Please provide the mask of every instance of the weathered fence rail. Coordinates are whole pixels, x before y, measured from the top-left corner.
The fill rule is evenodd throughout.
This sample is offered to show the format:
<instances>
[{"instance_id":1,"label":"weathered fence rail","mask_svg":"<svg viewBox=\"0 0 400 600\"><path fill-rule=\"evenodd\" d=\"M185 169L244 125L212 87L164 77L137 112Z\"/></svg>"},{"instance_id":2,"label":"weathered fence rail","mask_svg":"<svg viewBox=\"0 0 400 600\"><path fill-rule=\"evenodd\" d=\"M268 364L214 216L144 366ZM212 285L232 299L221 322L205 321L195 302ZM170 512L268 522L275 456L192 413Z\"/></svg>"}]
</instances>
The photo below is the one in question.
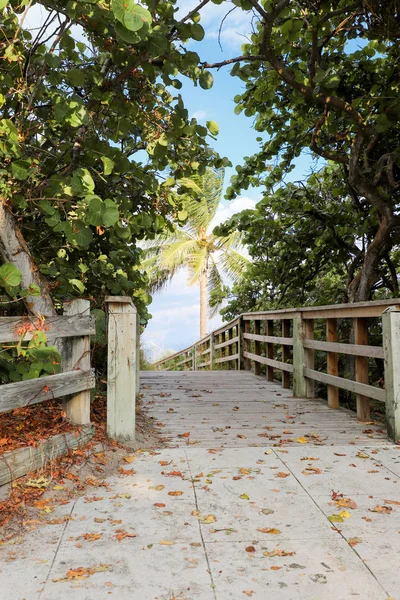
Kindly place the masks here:
<instances>
[{"instance_id":1,"label":"weathered fence rail","mask_svg":"<svg viewBox=\"0 0 400 600\"><path fill-rule=\"evenodd\" d=\"M49 400L63 398L67 417L73 424L86 425L90 423L90 391L95 385L95 379L90 367L90 335L95 334L95 324L94 319L90 314L90 302L85 300L74 300L64 306L64 315L45 318L39 322L37 318L29 316L15 317L0 317L0 343L11 343L20 341L22 331L24 341L30 341L39 327L45 333L48 340L64 339L62 372L58 374L45 376L40 378L0 385L0 413L14 409Z\"/></svg>"},{"instance_id":2,"label":"weathered fence rail","mask_svg":"<svg viewBox=\"0 0 400 600\"><path fill-rule=\"evenodd\" d=\"M387 427L390 437L396 441L400 439L400 298L380 301L246 313L214 331L190 347L156 363L157 368L171 370L197 370L226 368L252 370L259 376L263 367L267 381L274 381L279 371L283 388L293 387L295 397L315 398L315 381L326 385L328 406L334 409L339 407L339 389L345 390L355 394L359 421L370 420L370 399L384 402L386 406ZM384 376L378 385L369 382L369 363L371 359L384 361ZM354 373L339 372L340 355L349 356L354 362ZM340 325L345 325L351 339L345 342L339 339ZM379 345L370 345L369 340L369 329L375 325L374 337L379 337ZM316 368L316 353L324 357L325 370Z\"/></svg>"}]
</instances>

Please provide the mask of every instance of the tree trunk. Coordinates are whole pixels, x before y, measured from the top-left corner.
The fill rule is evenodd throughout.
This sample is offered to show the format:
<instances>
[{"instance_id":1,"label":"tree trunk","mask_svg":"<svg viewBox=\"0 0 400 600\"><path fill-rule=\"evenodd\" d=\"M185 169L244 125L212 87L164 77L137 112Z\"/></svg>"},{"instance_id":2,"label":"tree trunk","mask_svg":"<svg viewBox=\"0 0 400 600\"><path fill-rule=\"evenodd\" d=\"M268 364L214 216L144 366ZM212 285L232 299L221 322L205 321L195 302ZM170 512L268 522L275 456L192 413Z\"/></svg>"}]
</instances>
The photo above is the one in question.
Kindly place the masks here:
<instances>
[{"instance_id":1,"label":"tree trunk","mask_svg":"<svg viewBox=\"0 0 400 600\"><path fill-rule=\"evenodd\" d=\"M200 282L200 339L206 336L207 332L207 286L208 282L207 273L206 271L201 275Z\"/></svg>"},{"instance_id":2,"label":"tree trunk","mask_svg":"<svg viewBox=\"0 0 400 600\"><path fill-rule=\"evenodd\" d=\"M35 285L39 287L41 291L41 296L27 296L24 303L31 314L41 314L45 316L55 315L56 314L51 297L48 291L47 287L41 279L37 266L32 258L29 248L20 231L15 218L11 212L0 199L0 256L4 263L11 263L21 271L22 275L21 288L28 289L30 285Z\"/></svg>"}]
</instances>

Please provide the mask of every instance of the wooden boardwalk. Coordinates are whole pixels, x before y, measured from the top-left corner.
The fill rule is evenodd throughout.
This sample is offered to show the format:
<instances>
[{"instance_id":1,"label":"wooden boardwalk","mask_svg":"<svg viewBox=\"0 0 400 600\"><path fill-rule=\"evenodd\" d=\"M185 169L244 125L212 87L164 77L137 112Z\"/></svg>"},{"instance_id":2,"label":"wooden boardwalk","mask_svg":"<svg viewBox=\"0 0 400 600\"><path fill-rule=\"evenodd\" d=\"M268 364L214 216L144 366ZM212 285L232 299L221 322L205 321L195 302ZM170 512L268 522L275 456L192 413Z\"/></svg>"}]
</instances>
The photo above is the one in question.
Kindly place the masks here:
<instances>
[{"instance_id":1,"label":"wooden boardwalk","mask_svg":"<svg viewBox=\"0 0 400 600\"><path fill-rule=\"evenodd\" d=\"M359 423L354 412L343 408L331 410L323 400L294 398L292 390L282 388L279 382L267 382L264 377L254 375L248 371L147 371L141 373L143 405L148 415L154 420L170 447L189 446L210 448L221 447L278 446L298 446L300 442L314 445L343 445L353 444L365 446L390 445L383 423Z\"/></svg>"}]
</instances>

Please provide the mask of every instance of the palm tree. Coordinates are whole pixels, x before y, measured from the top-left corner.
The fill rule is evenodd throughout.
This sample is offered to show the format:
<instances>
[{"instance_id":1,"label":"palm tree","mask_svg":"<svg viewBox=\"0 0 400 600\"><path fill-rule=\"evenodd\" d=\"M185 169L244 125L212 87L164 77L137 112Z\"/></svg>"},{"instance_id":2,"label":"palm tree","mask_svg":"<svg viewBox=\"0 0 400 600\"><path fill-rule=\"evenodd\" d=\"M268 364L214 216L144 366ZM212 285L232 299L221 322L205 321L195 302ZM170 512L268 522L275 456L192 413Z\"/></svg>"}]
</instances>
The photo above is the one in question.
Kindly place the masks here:
<instances>
[{"instance_id":1,"label":"palm tree","mask_svg":"<svg viewBox=\"0 0 400 600\"><path fill-rule=\"evenodd\" d=\"M188 216L184 226L174 225L173 231L167 231L148 243L144 251L144 259L142 266L148 274L150 291L155 292L164 287L181 268L187 268L189 273L188 285L198 284L200 289L200 339L207 334L207 316L208 294L222 289L224 276L235 282L243 271L249 260L241 254L242 244L242 234L236 231L226 237L215 236L210 229L210 225L215 216L221 198L224 178L224 169L207 169L204 175L180 180L179 184L188 191L183 202L183 207ZM211 317L215 315L219 307L215 305L210 313Z\"/></svg>"}]
</instances>

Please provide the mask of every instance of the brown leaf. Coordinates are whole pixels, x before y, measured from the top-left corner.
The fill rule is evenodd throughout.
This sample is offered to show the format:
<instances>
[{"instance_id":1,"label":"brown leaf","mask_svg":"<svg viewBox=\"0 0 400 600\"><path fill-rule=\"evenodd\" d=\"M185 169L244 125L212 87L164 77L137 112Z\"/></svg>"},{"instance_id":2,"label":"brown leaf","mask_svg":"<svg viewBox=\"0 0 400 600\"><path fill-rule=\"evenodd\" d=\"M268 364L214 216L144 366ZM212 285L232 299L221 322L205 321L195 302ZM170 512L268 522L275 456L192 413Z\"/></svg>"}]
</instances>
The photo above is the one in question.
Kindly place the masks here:
<instances>
[{"instance_id":1,"label":"brown leaf","mask_svg":"<svg viewBox=\"0 0 400 600\"><path fill-rule=\"evenodd\" d=\"M337 500L336 499L336 504L341 507L353 509L355 509L357 508L357 504L352 500L349 498L345 498Z\"/></svg>"},{"instance_id":2,"label":"brown leaf","mask_svg":"<svg viewBox=\"0 0 400 600\"><path fill-rule=\"evenodd\" d=\"M253 553L257 551L256 550L254 546L249 546L245 548L245 551L249 553Z\"/></svg>"},{"instance_id":3,"label":"brown leaf","mask_svg":"<svg viewBox=\"0 0 400 600\"><path fill-rule=\"evenodd\" d=\"M374 509L370 509L371 512L375 512L380 513L389 514L391 513L393 509L389 506L381 506L377 505Z\"/></svg>"},{"instance_id":4,"label":"brown leaf","mask_svg":"<svg viewBox=\"0 0 400 600\"><path fill-rule=\"evenodd\" d=\"M320 474L322 473L321 469L312 467L308 467L301 472L305 475L311 475Z\"/></svg>"},{"instance_id":5,"label":"brown leaf","mask_svg":"<svg viewBox=\"0 0 400 600\"><path fill-rule=\"evenodd\" d=\"M83 537L86 541L90 541L91 542L100 539L100 537L103 535L100 533L86 533L79 537Z\"/></svg>"},{"instance_id":6,"label":"brown leaf","mask_svg":"<svg viewBox=\"0 0 400 600\"><path fill-rule=\"evenodd\" d=\"M135 538L136 536L136 534L134 533L130 533L122 529L117 529L116 532L115 536L118 540L120 542L124 539L128 537L131 538Z\"/></svg>"},{"instance_id":7,"label":"brown leaf","mask_svg":"<svg viewBox=\"0 0 400 600\"><path fill-rule=\"evenodd\" d=\"M163 508L167 505L163 503L154 503L154 507L155 506L159 508Z\"/></svg>"},{"instance_id":8,"label":"brown leaf","mask_svg":"<svg viewBox=\"0 0 400 600\"><path fill-rule=\"evenodd\" d=\"M279 472L275 474L275 477L280 478L285 478L291 475L289 474L291 473Z\"/></svg>"},{"instance_id":9,"label":"brown leaf","mask_svg":"<svg viewBox=\"0 0 400 600\"><path fill-rule=\"evenodd\" d=\"M281 533L282 532L278 529L274 528L258 528L257 531L268 534L276 535Z\"/></svg>"},{"instance_id":10,"label":"brown leaf","mask_svg":"<svg viewBox=\"0 0 400 600\"><path fill-rule=\"evenodd\" d=\"M391 500L384 500L384 503L387 504L395 505L400 506L400 502L399 501Z\"/></svg>"},{"instance_id":11,"label":"brown leaf","mask_svg":"<svg viewBox=\"0 0 400 600\"><path fill-rule=\"evenodd\" d=\"M173 496L179 496L183 495L184 492L182 491L172 491L168 492L168 495Z\"/></svg>"},{"instance_id":12,"label":"brown leaf","mask_svg":"<svg viewBox=\"0 0 400 600\"><path fill-rule=\"evenodd\" d=\"M241 434L238 434L237 437L241 439L246 439L246 436Z\"/></svg>"},{"instance_id":13,"label":"brown leaf","mask_svg":"<svg viewBox=\"0 0 400 600\"><path fill-rule=\"evenodd\" d=\"M124 459L126 462L131 463L135 460L135 456L133 455L131 456L125 456Z\"/></svg>"}]
</instances>

